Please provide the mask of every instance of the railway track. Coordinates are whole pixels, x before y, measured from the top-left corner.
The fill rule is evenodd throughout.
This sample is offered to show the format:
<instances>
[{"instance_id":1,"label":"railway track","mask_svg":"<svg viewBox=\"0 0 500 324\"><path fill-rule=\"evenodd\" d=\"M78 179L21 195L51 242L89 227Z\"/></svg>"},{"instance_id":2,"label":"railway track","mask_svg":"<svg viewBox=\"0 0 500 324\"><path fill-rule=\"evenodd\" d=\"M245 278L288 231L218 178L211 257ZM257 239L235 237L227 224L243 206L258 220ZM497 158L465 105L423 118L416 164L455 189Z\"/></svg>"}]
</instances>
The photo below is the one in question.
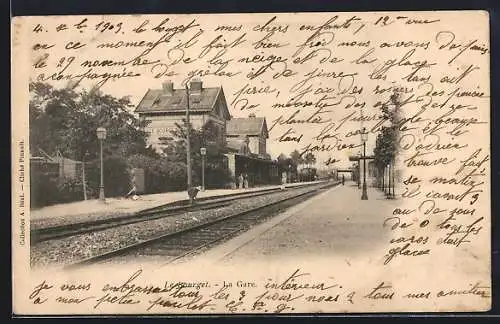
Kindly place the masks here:
<instances>
[{"instance_id":1,"label":"railway track","mask_svg":"<svg viewBox=\"0 0 500 324\"><path fill-rule=\"evenodd\" d=\"M132 215L113 217L105 219L74 223L44 228L31 229L31 245L49 240L60 239L71 236L93 232L130 224L167 217L184 212L224 207L237 200L267 195L274 192L279 192L281 188L271 188L255 192L243 193L238 193L224 196L219 198L215 197L205 197L198 200L196 204L190 205L188 200L171 203L141 211ZM308 186L312 186L315 184L309 184L286 188L289 190L298 189Z\"/></svg>"},{"instance_id":2,"label":"railway track","mask_svg":"<svg viewBox=\"0 0 500 324\"><path fill-rule=\"evenodd\" d=\"M231 238L255 225L260 223L293 206L326 190L338 185L338 183L327 183L329 184L317 185L310 190L304 192L300 192L295 195L246 210L229 215L223 218L193 227L172 233L164 234L112 251L71 264L68 268L80 267L80 266L106 262L117 262L121 259L125 261L151 257L156 260L160 259L162 264L167 264L172 263L196 254L202 250L216 244Z\"/></svg>"}]
</instances>

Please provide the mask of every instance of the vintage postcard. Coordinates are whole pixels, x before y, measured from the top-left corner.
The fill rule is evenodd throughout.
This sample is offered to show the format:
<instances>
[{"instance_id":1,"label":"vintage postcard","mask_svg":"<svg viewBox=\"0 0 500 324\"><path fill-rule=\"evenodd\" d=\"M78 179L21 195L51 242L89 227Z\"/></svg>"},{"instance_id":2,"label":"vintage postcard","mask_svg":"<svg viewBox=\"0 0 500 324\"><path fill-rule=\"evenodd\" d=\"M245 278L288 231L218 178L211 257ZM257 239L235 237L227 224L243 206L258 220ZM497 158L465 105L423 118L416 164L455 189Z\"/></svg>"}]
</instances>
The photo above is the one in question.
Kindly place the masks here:
<instances>
[{"instance_id":1,"label":"vintage postcard","mask_svg":"<svg viewBox=\"0 0 500 324\"><path fill-rule=\"evenodd\" d=\"M12 226L13 310L16 315L177 314L259 314L413 312L479 312L491 309L490 76L489 14L484 11L354 12L153 15L114 15L14 17L12 21Z\"/></svg>"}]
</instances>

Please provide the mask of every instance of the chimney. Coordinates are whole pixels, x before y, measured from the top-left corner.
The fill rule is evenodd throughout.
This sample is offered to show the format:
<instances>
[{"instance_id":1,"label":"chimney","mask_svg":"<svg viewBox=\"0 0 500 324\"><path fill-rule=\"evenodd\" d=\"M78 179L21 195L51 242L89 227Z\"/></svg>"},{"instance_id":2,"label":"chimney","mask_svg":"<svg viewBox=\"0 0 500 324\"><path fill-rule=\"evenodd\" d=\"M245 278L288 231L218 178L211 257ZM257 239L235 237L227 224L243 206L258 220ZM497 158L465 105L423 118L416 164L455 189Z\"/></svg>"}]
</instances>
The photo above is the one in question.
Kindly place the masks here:
<instances>
[{"instance_id":1,"label":"chimney","mask_svg":"<svg viewBox=\"0 0 500 324\"><path fill-rule=\"evenodd\" d=\"M168 80L162 83L163 90L163 95L167 95L171 96L172 95L174 91L173 86L173 82L169 80Z\"/></svg>"},{"instance_id":2,"label":"chimney","mask_svg":"<svg viewBox=\"0 0 500 324\"><path fill-rule=\"evenodd\" d=\"M202 81L199 79L195 78L190 81L190 93L193 94L201 94L202 88Z\"/></svg>"}]
</instances>

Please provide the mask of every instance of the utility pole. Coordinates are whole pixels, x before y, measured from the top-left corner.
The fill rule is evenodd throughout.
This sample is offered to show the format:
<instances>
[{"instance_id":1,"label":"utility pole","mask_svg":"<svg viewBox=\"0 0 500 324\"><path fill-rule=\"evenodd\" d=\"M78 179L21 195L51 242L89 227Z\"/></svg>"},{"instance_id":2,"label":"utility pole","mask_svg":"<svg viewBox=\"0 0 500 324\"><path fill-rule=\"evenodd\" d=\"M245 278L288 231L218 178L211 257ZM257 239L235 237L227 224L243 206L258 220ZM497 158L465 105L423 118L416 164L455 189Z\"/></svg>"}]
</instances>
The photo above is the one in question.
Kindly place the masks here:
<instances>
[{"instance_id":1,"label":"utility pole","mask_svg":"<svg viewBox=\"0 0 500 324\"><path fill-rule=\"evenodd\" d=\"M186 83L186 97L187 101L186 110L186 138L187 144L186 142L187 148L186 156L187 170L187 190L189 190L192 186L191 164L191 155L190 134L190 126L189 111L190 107L189 98L190 98L189 89L188 85ZM193 203L193 200L190 196L190 203Z\"/></svg>"},{"instance_id":2,"label":"utility pole","mask_svg":"<svg viewBox=\"0 0 500 324\"><path fill-rule=\"evenodd\" d=\"M358 189L362 188L361 187L361 180L360 182L361 174L361 158L359 158L358 161L358 168L357 181Z\"/></svg>"},{"instance_id":3,"label":"utility pole","mask_svg":"<svg viewBox=\"0 0 500 324\"><path fill-rule=\"evenodd\" d=\"M367 192L366 175L367 170L366 167L366 140L363 140L363 180L362 191L362 195L361 199L364 200L368 200Z\"/></svg>"},{"instance_id":4,"label":"utility pole","mask_svg":"<svg viewBox=\"0 0 500 324\"><path fill-rule=\"evenodd\" d=\"M85 161L83 161L82 163L81 161L82 169L82 180L83 188L84 200L87 200L87 195L86 182L85 165Z\"/></svg>"},{"instance_id":5,"label":"utility pole","mask_svg":"<svg viewBox=\"0 0 500 324\"><path fill-rule=\"evenodd\" d=\"M206 148L204 147L203 146L200 150L202 161L202 191L205 191L205 164Z\"/></svg>"}]
</instances>

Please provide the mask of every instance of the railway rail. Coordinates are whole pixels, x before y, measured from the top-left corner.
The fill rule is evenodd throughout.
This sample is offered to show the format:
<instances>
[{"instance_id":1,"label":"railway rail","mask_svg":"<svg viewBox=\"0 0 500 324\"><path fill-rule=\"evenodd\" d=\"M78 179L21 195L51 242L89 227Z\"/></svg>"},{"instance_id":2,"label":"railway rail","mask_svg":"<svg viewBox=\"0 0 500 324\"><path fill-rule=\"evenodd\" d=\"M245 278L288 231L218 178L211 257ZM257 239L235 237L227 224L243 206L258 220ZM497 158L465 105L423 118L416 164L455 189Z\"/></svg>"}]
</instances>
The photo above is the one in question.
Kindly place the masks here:
<instances>
[{"instance_id":1,"label":"railway rail","mask_svg":"<svg viewBox=\"0 0 500 324\"><path fill-rule=\"evenodd\" d=\"M274 201L249 209L237 212L216 220L172 233L162 234L152 238L111 251L68 265L67 267L71 268L105 262L112 262L120 259L127 260L137 260L137 258L150 256L154 258L160 258L162 263L167 264L175 262L198 253L202 250L223 241L227 240L261 222L304 200L312 197L339 184L339 183L315 184L310 190L299 192L295 195Z\"/></svg>"},{"instance_id":2,"label":"railway rail","mask_svg":"<svg viewBox=\"0 0 500 324\"><path fill-rule=\"evenodd\" d=\"M31 244L77 235L140 222L144 221L153 220L174 215L182 212L218 208L230 204L236 200L261 196L280 191L280 188L271 188L252 192L246 192L227 195L220 197L204 197L197 200L196 204L190 205L188 200L183 200L144 210L134 214L84 222L75 223L36 229L31 229ZM306 184L287 188L287 190L296 189L316 185L314 184Z\"/></svg>"}]
</instances>

